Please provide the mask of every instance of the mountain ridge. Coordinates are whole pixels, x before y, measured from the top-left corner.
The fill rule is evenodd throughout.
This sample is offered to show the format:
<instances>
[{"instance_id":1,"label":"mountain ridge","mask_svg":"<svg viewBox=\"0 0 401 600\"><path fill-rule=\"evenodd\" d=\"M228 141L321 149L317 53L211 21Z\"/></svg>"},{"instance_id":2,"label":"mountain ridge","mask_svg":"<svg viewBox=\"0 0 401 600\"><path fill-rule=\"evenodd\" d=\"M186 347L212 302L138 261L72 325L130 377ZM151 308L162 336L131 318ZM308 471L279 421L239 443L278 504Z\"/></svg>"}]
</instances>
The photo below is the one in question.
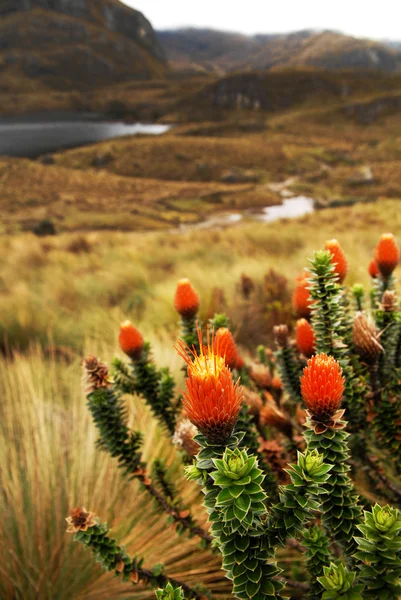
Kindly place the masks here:
<instances>
[{"instance_id":1,"label":"mountain ridge","mask_svg":"<svg viewBox=\"0 0 401 600\"><path fill-rule=\"evenodd\" d=\"M352 68L357 69L376 69L391 72L401 71L401 52L396 43L384 43L345 35L335 31L325 30L317 31L308 29L286 34L259 34L252 36L210 29L183 28L174 30L164 30L156 32L166 51L167 56L172 66L179 70L215 72L221 74L237 70L252 69L271 69L276 67L299 66L307 66L334 69Z\"/></svg>"}]
</instances>

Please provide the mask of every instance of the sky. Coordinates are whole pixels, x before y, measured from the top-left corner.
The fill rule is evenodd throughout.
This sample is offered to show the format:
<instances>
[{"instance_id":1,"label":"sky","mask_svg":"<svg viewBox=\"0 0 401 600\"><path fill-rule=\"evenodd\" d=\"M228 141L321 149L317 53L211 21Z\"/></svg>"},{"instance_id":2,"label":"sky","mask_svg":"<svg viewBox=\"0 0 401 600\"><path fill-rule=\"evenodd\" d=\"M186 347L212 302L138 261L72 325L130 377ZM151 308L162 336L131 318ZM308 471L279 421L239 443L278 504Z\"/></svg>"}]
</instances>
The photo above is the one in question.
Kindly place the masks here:
<instances>
[{"instance_id":1,"label":"sky","mask_svg":"<svg viewBox=\"0 0 401 600\"><path fill-rule=\"evenodd\" d=\"M189 26L200 27L209 27L220 30L241 32L246 34L263 33L282 33L304 29L331 29L359 37L366 37L374 39L401 39L401 0L227 0L122 0L128 5L142 12L150 21L155 29L166 29Z\"/></svg>"}]
</instances>

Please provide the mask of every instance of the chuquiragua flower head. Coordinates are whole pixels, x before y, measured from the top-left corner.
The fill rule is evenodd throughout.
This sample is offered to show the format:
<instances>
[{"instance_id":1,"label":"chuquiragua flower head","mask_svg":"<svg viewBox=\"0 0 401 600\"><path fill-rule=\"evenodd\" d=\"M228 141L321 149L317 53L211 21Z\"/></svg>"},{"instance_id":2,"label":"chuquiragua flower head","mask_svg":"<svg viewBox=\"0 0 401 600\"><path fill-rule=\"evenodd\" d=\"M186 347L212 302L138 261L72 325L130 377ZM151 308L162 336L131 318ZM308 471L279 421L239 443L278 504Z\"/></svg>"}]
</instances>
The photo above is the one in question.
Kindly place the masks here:
<instances>
[{"instance_id":1,"label":"chuquiragua flower head","mask_svg":"<svg viewBox=\"0 0 401 600\"><path fill-rule=\"evenodd\" d=\"M382 235L375 249L375 259L379 270L383 277L389 277L392 273L399 262L400 258L400 251L396 239L392 233L388 233Z\"/></svg>"},{"instance_id":2,"label":"chuquiragua flower head","mask_svg":"<svg viewBox=\"0 0 401 600\"><path fill-rule=\"evenodd\" d=\"M220 327L216 332L214 338L214 351L222 356L225 360L226 365L231 369L235 368L237 363L238 353L235 341L232 334L229 329L225 327Z\"/></svg>"},{"instance_id":3,"label":"chuquiragua flower head","mask_svg":"<svg viewBox=\"0 0 401 600\"><path fill-rule=\"evenodd\" d=\"M141 355L144 345L144 340L142 335L136 327L128 320L127 320L122 323L120 327L119 342L121 350L126 354L133 360L137 360Z\"/></svg>"},{"instance_id":4,"label":"chuquiragua flower head","mask_svg":"<svg viewBox=\"0 0 401 600\"><path fill-rule=\"evenodd\" d=\"M301 317L307 318L310 316L311 312L310 304L311 300L309 289L309 284L306 278L306 273L297 278L296 286L295 286L292 297L292 302L294 310L299 318L303 318Z\"/></svg>"},{"instance_id":5,"label":"chuquiragua flower head","mask_svg":"<svg viewBox=\"0 0 401 600\"><path fill-rule=\"evenodd\" d=\"M298 349L305 357L310 358L315 352L315 337L313 329L310 323L305 319L299 319L296 324L296 342Z\"/></svg>"},{"instance_id":6,"label":"chuquiragua flower head","mask_svg":"<svg viewBox=\"0 0 401 600\"><path fill-rule=\"evenodd\" d=\"M186 362L188 366L188 375L186 381L186 390L183 394L183 405L188 418L211 443L222 445L227 441L233 430L239 414L243 398L243 393L238 381L234 383L230 369L226 366L225 361L221 353L216 352L216 344L213 334L208 336L208 342L206 346L202 344L202 335L200 329L198 329L199 344L200 350L198 354L195 350L189 350L181 340L177 345L177 352Z\"/></svg>"},{"instance_id":7,"label":"chuquiragua flower head","mask_svg":"<svg viewBox=\"0 0 401 600\"><path fill-rule=\"evenodd\" d=\"M340 365L333 357L323 353L316 355L309 359L301 377L301 393L316 433L322 433L329 428L339 428L345 426L339 422L345 411L339 409L343 396L345 388L345 382Z\"/></svg>"},{"instance_id":8,"label":"chuquiragua flower head","mask_svg":"<svg viewBox=\"0 0 401 600\"><path fill-rule=\"evenodd\" d=\"M196 314L199 308L199 297L196 291L193 287L189 279L185 278L180 280L177 285L174 300L174 307L181 316L188 319L193 318Z\"/></svg>"},{"instance_id":9,"label":"chuquiragua flower head","mask_svg":"<svg viewBox=\"0 0 401 600\"><path fill-rule=\"evenodd\" d=\"M69 517L65 518L68 524L67 533L75 533L81 531L86 531L97 524L96 516L93 512L89 512L84 508L74 508L71 512Z\"/></svg>"},{"instance_id":10,"label":"chuquiragua flower head","mask_svg":"<svg viewBox=\"0 0 401 600\"><path fill-rule=\"evenodd\" d=\"M345 255L339 243L336 239L332 239L327 241L325 245L325 249L329 251L332 256L332 262L334 266L334 269L337 274L339 278L339 282L341 285L344 281L347 274L348 268L348 263Z\"/></svg>"}]
</instances>

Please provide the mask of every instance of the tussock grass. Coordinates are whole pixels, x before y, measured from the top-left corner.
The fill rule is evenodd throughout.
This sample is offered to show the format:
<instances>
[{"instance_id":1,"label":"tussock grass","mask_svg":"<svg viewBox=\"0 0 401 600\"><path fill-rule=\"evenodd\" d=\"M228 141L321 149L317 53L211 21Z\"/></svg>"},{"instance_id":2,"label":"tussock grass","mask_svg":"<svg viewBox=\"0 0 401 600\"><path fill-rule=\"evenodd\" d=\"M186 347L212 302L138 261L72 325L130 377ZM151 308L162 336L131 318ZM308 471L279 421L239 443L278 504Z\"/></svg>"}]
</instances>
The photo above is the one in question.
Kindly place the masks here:
<instances>
[{"instance_id":1,"label":"tussock grass","mask_svg":"<svg viewBox=\"0 0 401 600\"><path fill-rule=\"evenodd\" d=\"M0 530L0 597L30 600L108 599L133 597L138 598L152 597L152 593L141 588L130 589L129 585L102 573L90 556L65 533L65 518L73 506L82 505L94 511L113 528L113 534L123 541L130 553L144 555L148 566L160 561L166 563L166 572L193 584L202 581L212 587L218 596L227 586L219 572L219 561L196 548L197 540L178 539L162 517L153 510L148 497L139 491L136 483L129 483L121 476L114 461L95 447L97 435L86 407L80 383L81 371L79 360L68 366L46 359L37 347L26 356L16 355L13 361L0 359L0 390L1 398L0 441L2 493L0 499L2 526ZM147 432L143 456L148 460L160 455L172 466L176 477L179 472L177 460L169 442L160 431L140 401L130 403L130 425ZM200 504L196 486L181 482L184 500L194 505L194 513L202 516L203 512L195 509ZM155 353L161 362L166 359L165 350L156 344ZM99 354L110 359L110 350L98 348ZM170 356L168 363L178 370L178 361Z\"/></svg>"}]
</instances>

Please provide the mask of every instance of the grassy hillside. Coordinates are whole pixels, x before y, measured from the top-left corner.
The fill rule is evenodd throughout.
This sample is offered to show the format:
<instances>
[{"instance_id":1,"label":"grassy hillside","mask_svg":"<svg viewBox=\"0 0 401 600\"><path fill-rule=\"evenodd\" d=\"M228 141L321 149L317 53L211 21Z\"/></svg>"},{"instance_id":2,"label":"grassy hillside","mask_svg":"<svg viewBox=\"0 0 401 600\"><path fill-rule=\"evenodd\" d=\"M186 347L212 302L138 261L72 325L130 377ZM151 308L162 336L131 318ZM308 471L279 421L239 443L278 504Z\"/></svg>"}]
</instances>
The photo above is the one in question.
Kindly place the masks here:
<instances>
[{"instance_id":1,"label":"grassy hillside","mask_svg":"<svg viewBox=\"0 0 401 600\"><path fill-rule=\"evenodd\" d=\"M0 9L0 35L2 42L0 53L0 67L2 74L1 89L5 92L39 92L45 89L89 89L131 79L149 79L162 76L166 70L165 57L151 26L142 14L129 8L116 0L105 0L94 2L87 0L68 4L58 1L51 3L40 0L30 0L22 3L5 3Z\"/></svg>"}]
</instances>

